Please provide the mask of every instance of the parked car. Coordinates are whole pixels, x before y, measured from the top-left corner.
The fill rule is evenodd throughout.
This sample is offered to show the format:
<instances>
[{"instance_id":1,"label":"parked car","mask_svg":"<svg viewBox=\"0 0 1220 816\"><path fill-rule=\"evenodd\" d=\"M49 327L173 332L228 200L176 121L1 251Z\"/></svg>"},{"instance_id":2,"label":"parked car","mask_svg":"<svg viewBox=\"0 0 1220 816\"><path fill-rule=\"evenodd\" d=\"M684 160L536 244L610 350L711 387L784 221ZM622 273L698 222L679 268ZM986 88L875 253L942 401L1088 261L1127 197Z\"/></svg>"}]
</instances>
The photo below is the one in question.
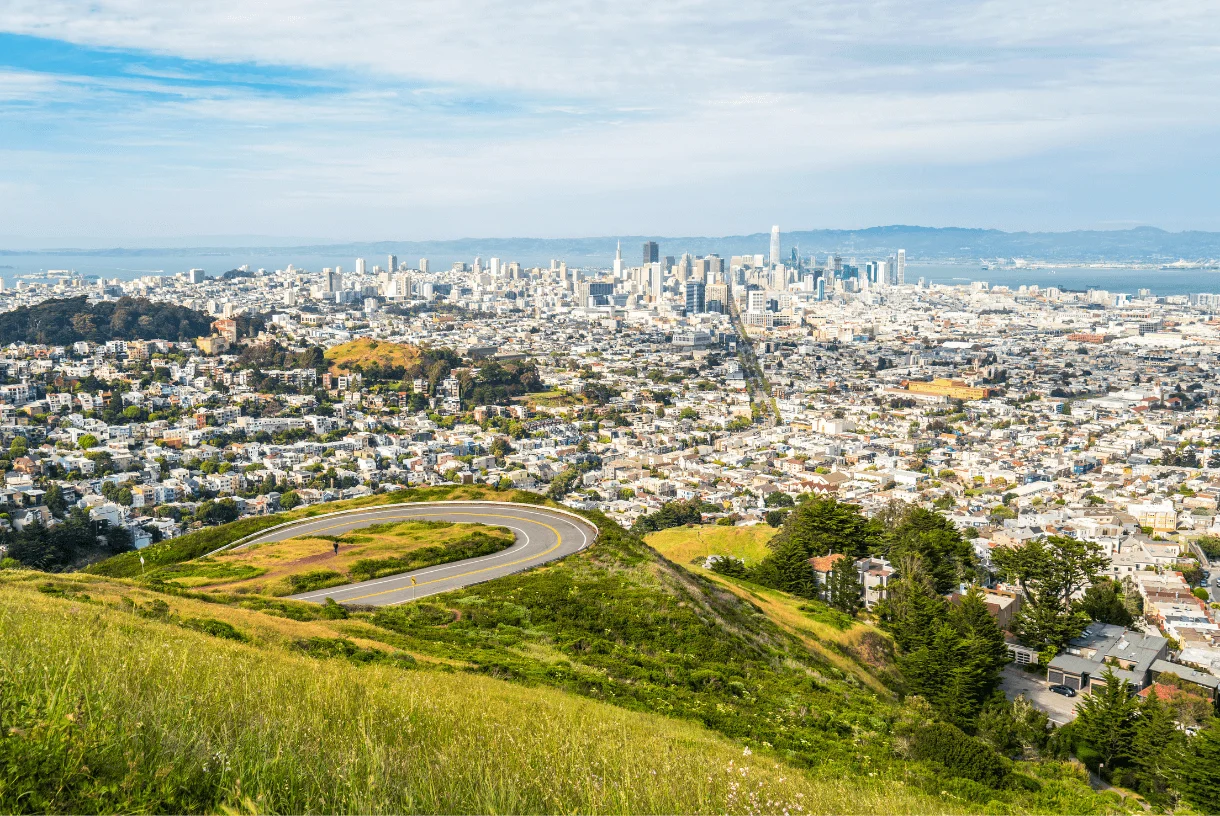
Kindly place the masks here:
<instances>
[{"instance_id":1,"label":"parked car","mask_svg":"<svg viewBox=\"0 0 1220 816\"><path fill-rule=\"evenodd\" d=\"M1061 684L1054 684L1049 687L1049 690L1054 693L1071 698L1077 696L1077 691L1071 687Z\"/></svg>"}]
</instances>

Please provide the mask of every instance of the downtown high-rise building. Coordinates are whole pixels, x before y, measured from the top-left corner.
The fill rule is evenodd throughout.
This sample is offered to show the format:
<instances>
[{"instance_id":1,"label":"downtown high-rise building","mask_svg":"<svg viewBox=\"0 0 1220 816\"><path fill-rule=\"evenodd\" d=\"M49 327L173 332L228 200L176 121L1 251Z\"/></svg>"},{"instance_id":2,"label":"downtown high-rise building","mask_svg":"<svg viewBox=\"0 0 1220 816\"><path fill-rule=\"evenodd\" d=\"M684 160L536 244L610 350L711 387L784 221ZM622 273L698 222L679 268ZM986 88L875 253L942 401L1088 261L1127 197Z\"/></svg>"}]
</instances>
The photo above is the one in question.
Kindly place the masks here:
<instances>
[{"instance_id":1,"label":"downtown high-rise building","mask_svg":"<svg viewBox=\"0 0 1220 816\"><path fill-rule=\"evenodd\" d=\"M648 241L643 244L643 265L646 266L650 264L659 262L660 260L658 243L653 241Z\"/></svg>"},{"instance_id":2,"label":"downtown high-rise building","mask_svg":"<svg viewBox=\"0 0 1220 816\"><path fill-rule=\"evenodd\" d=\"M776 266L781 263L780 248L780 226L774 225L771 230L770 245L770 251L769 262L771 266Z\"/></svg>"},{"instance_id":3,"label":"downtown high-rise building","mask_svg":"<svg viewBox=\"0 0 1220 816\"><path fill-rule=\"evenodd\" d=\"M905 285L905 276L906 256L905 249L899 249L897 253L895 264L896 264L895 275L897 285Z\"/></svg>"},{"instance_id":4,"label":"downtown high-rise building","mask_svg":"<svg viewBox=\"0 0 1220 816\"><path fill-rule=\"evenodd\" d=\"M357 276L362 277L366 274L366 262L364 258L357 258L355 262L355 270Z\"/></svg>"},{"instance_id":5,"label":"downtown high-rise building","mask_svg":"<svg viewBox=\"0 0 1220 816\"><path fill-rule=\"evenodd\" d=\"M706 286L703 280L688 280L685 285L685 307L687 315L702 313L706 311L705 299L706 297Z\"/></svg>"},{"instance_id":6,"label":"downtown high-rise building","mask_svg":"<svg viewBox=\"0 0 1220 816\"><path fill-rule=\"evenodd\" d=\"M387 272L393 273L398 270L398 261L395 255L392 254L388 256L387 267Z\"/></svg>"}]
</instances>

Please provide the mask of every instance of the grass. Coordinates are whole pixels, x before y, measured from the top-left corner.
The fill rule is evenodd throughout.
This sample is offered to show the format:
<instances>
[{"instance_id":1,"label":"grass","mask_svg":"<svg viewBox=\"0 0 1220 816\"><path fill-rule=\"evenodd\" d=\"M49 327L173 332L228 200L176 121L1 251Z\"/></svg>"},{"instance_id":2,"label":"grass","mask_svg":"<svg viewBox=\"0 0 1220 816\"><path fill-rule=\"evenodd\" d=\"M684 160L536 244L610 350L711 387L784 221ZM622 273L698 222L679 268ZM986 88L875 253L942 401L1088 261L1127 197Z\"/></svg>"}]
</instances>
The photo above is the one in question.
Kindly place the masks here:
<instances>
[{"instance_id":1,"label":"grass","mask_svg":"<svg viewBox=\"0 0 1220 816\"><path fill-rule=\"evenodd\" d=\"M195 559L245 537L285 522L346 510L400 503L448 500L478 500L529 503L546 502L537 494L517 490L501 491L481 486L470 485L417 488L313 505L271 515L247 518L230 524L206 528L155 544L142 550L124 553L86 567L85 572L113 577L137 577L153 568Z\"/></svg>"},{"instance_id":2,"label":"grass","mask_svg":"<svg viewBox=\"0 0 1220 816\"><path fill-rule=\"evenodd\" d=\"M421 520L412 520L371 526L337 536L313 534L278 542L269 542L225 552L199 560L155 568L141 578L146 581L161 581L184 588L213 589L278 596L394 574L497 552L513 545L515 538L508 528ZM333 549L336 543L340 546L337 555Z\"/></svg>"},{"instance_id":3,"label":"grass","mask_svg":"<svg viewBox=\"0 0 1220 816\"><path fill-rule=\"evenodd\" d=\"M360 338L334 347L327 350L324 356L331 364L332 373L338 373L342 370L352 370L355 365L359 364L363 366L375 362L383 368L392 368L396 367L409 368L420 361L420 351L418 347L410 344L398 344L366 338Z\"/></svg>"},{"instance_id":4,"label":"grass","mask_svg":"<svg viewBox=\"0 0 1220 816\"><path fill-rule=\"evenodd\" d=\"M822 603L798 598L788 594L717 574L701 566L707 555L727 555L740 558L747 564L756 563L769 553L766 543L777 532L769 526L729 527L703 526L673 528L647 535L645 541L661 554L725 588L744 601L757 607L774 623L828 663L880 693L887 693L899 685L899 678L893 662L894 651L891 637L876 628L860 622L854 622Z\"/></svg>"},{"instance_id":5,"label":"grass","mask_svg":"<svg viewBox=\"0 0 1220 816\"><path fill-rule=\"evenodd\" d=\"M682 568L598 513L585 513L601 529L597 545L556 563L399 607L366 611L215 590L201 591L99 576L0 572L0 683L7 683L0 712L0 810L251 810L700 812L1116 812L1124 808L1118 797L1092 792L1079 771L1061 763L1019 763L1028 787L995 789L903 756L901 737L924 709L904 703L887 685L885 643L870 643L874 628L848 623L818 605ZM87 760L85 749L60 756L60 736L35 748L40 765L25 764L25 743L5 742L8 727L30 735L44 722L72 732L51 710L91 723L86 745L103 760ZM5 800L9 779L38 783L45 800ZM214 778L199 764L219 755L238 771ZM104 782L79 778L80 765L108 772ZM450 497L459 487L420 492L420 499ZM520 493L516 499L544 503L541 497ZM103 716L74 714L82 706Z\"/></svg>"},{"instance_id":6,"label":"grass","mask_svg":"<svg viewBox=\"0 0 1220 816\"><path fill-rule=\"evenodd\" d=\"M0 806L3 812L449 812L729 813L744 812L964 812L967 807L868 778L815 779L769 757L746 756L739 745L693 725L563 694L473 675L412 671L377 663L358 665L344 658L321 659L236 643L87 601L38 593L11 581L0 592Z\"/></svg>"},{"instance_id":7,"label":"grass","mask_svg":"<svg viewBox=\"0 0 1220 816\"><path fill-rule=\"evenodd\" d=\"M691 527L677 527L649 534L645 538L645 542L667 558L684 566L700 566L709 555L725 555L742 559L748 565L756 564L770 552L766 544L778 531L767 525L725 527L714 525L700 525Z\"/></svg>"}]
</instances>

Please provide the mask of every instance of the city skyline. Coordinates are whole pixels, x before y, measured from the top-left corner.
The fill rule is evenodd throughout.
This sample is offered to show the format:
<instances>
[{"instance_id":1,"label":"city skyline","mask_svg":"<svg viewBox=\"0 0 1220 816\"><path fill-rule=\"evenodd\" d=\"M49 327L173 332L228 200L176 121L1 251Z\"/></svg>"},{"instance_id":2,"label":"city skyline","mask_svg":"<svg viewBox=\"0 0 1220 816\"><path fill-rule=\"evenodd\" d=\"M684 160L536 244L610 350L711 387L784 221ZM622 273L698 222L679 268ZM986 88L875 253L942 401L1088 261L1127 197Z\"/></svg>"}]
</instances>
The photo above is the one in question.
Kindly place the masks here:
<instances>
[{"instance_id":1,"label":"city skyline","mask_svg":"<svg viewBox=\"0 0 1220 816\"><path fill-rule=\"evenodd\" d=\"M1217 12L1207 4L1183 2L1117 9L1037 4L1019 17L986 3L934 4L908 11L870 4L809 10L789 3L746 9L708 2L671 10L619 6L583 15L579 25L547 3L508 9L489 4L431 14L427 8L373 7L360 16L313 2L187 9L106 0L83 12L68 2L13 3L0 26L0 126L4 141L0 194L3 235L51 241L87 236L127 244L173 236L243 235L306 236L313 241L372 240L388 236L455 238L463 235L726 234L753 223L852 225L902 223L1029 229L1109 228L1149 224L1172 229L1220 229L1220 218L1207 195L1218 175L1213 153ZM673 207L673 201L694 198L700 207Z\"/></svg>"}]
</instances>

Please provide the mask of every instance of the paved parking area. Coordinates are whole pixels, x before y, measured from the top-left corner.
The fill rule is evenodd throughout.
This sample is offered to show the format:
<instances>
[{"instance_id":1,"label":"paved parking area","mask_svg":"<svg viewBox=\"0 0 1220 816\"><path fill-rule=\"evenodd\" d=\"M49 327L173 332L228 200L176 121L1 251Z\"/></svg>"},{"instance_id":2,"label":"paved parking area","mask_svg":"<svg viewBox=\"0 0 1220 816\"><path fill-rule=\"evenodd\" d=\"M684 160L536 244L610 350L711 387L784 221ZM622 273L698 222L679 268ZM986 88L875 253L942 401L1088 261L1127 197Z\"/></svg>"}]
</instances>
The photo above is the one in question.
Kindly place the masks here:
<instances>
[{"instance_id":1,"label":"paved parking area","mask_svg":"<svg viewBox=\"0 0 1220 816\"><path fill-rule=\"evenodd\" d=\"M1073 699L1049 691L1049 683L1037 675L1028 673L1010 663L1002 669L1001 687L1007 697L1011 700L1022 694L1038 709L1045 712L1051 720L1060 725L1065 724L1075 718L1075 706L1081 699L1080 693Z\"/></svg>"}]
</instances>

